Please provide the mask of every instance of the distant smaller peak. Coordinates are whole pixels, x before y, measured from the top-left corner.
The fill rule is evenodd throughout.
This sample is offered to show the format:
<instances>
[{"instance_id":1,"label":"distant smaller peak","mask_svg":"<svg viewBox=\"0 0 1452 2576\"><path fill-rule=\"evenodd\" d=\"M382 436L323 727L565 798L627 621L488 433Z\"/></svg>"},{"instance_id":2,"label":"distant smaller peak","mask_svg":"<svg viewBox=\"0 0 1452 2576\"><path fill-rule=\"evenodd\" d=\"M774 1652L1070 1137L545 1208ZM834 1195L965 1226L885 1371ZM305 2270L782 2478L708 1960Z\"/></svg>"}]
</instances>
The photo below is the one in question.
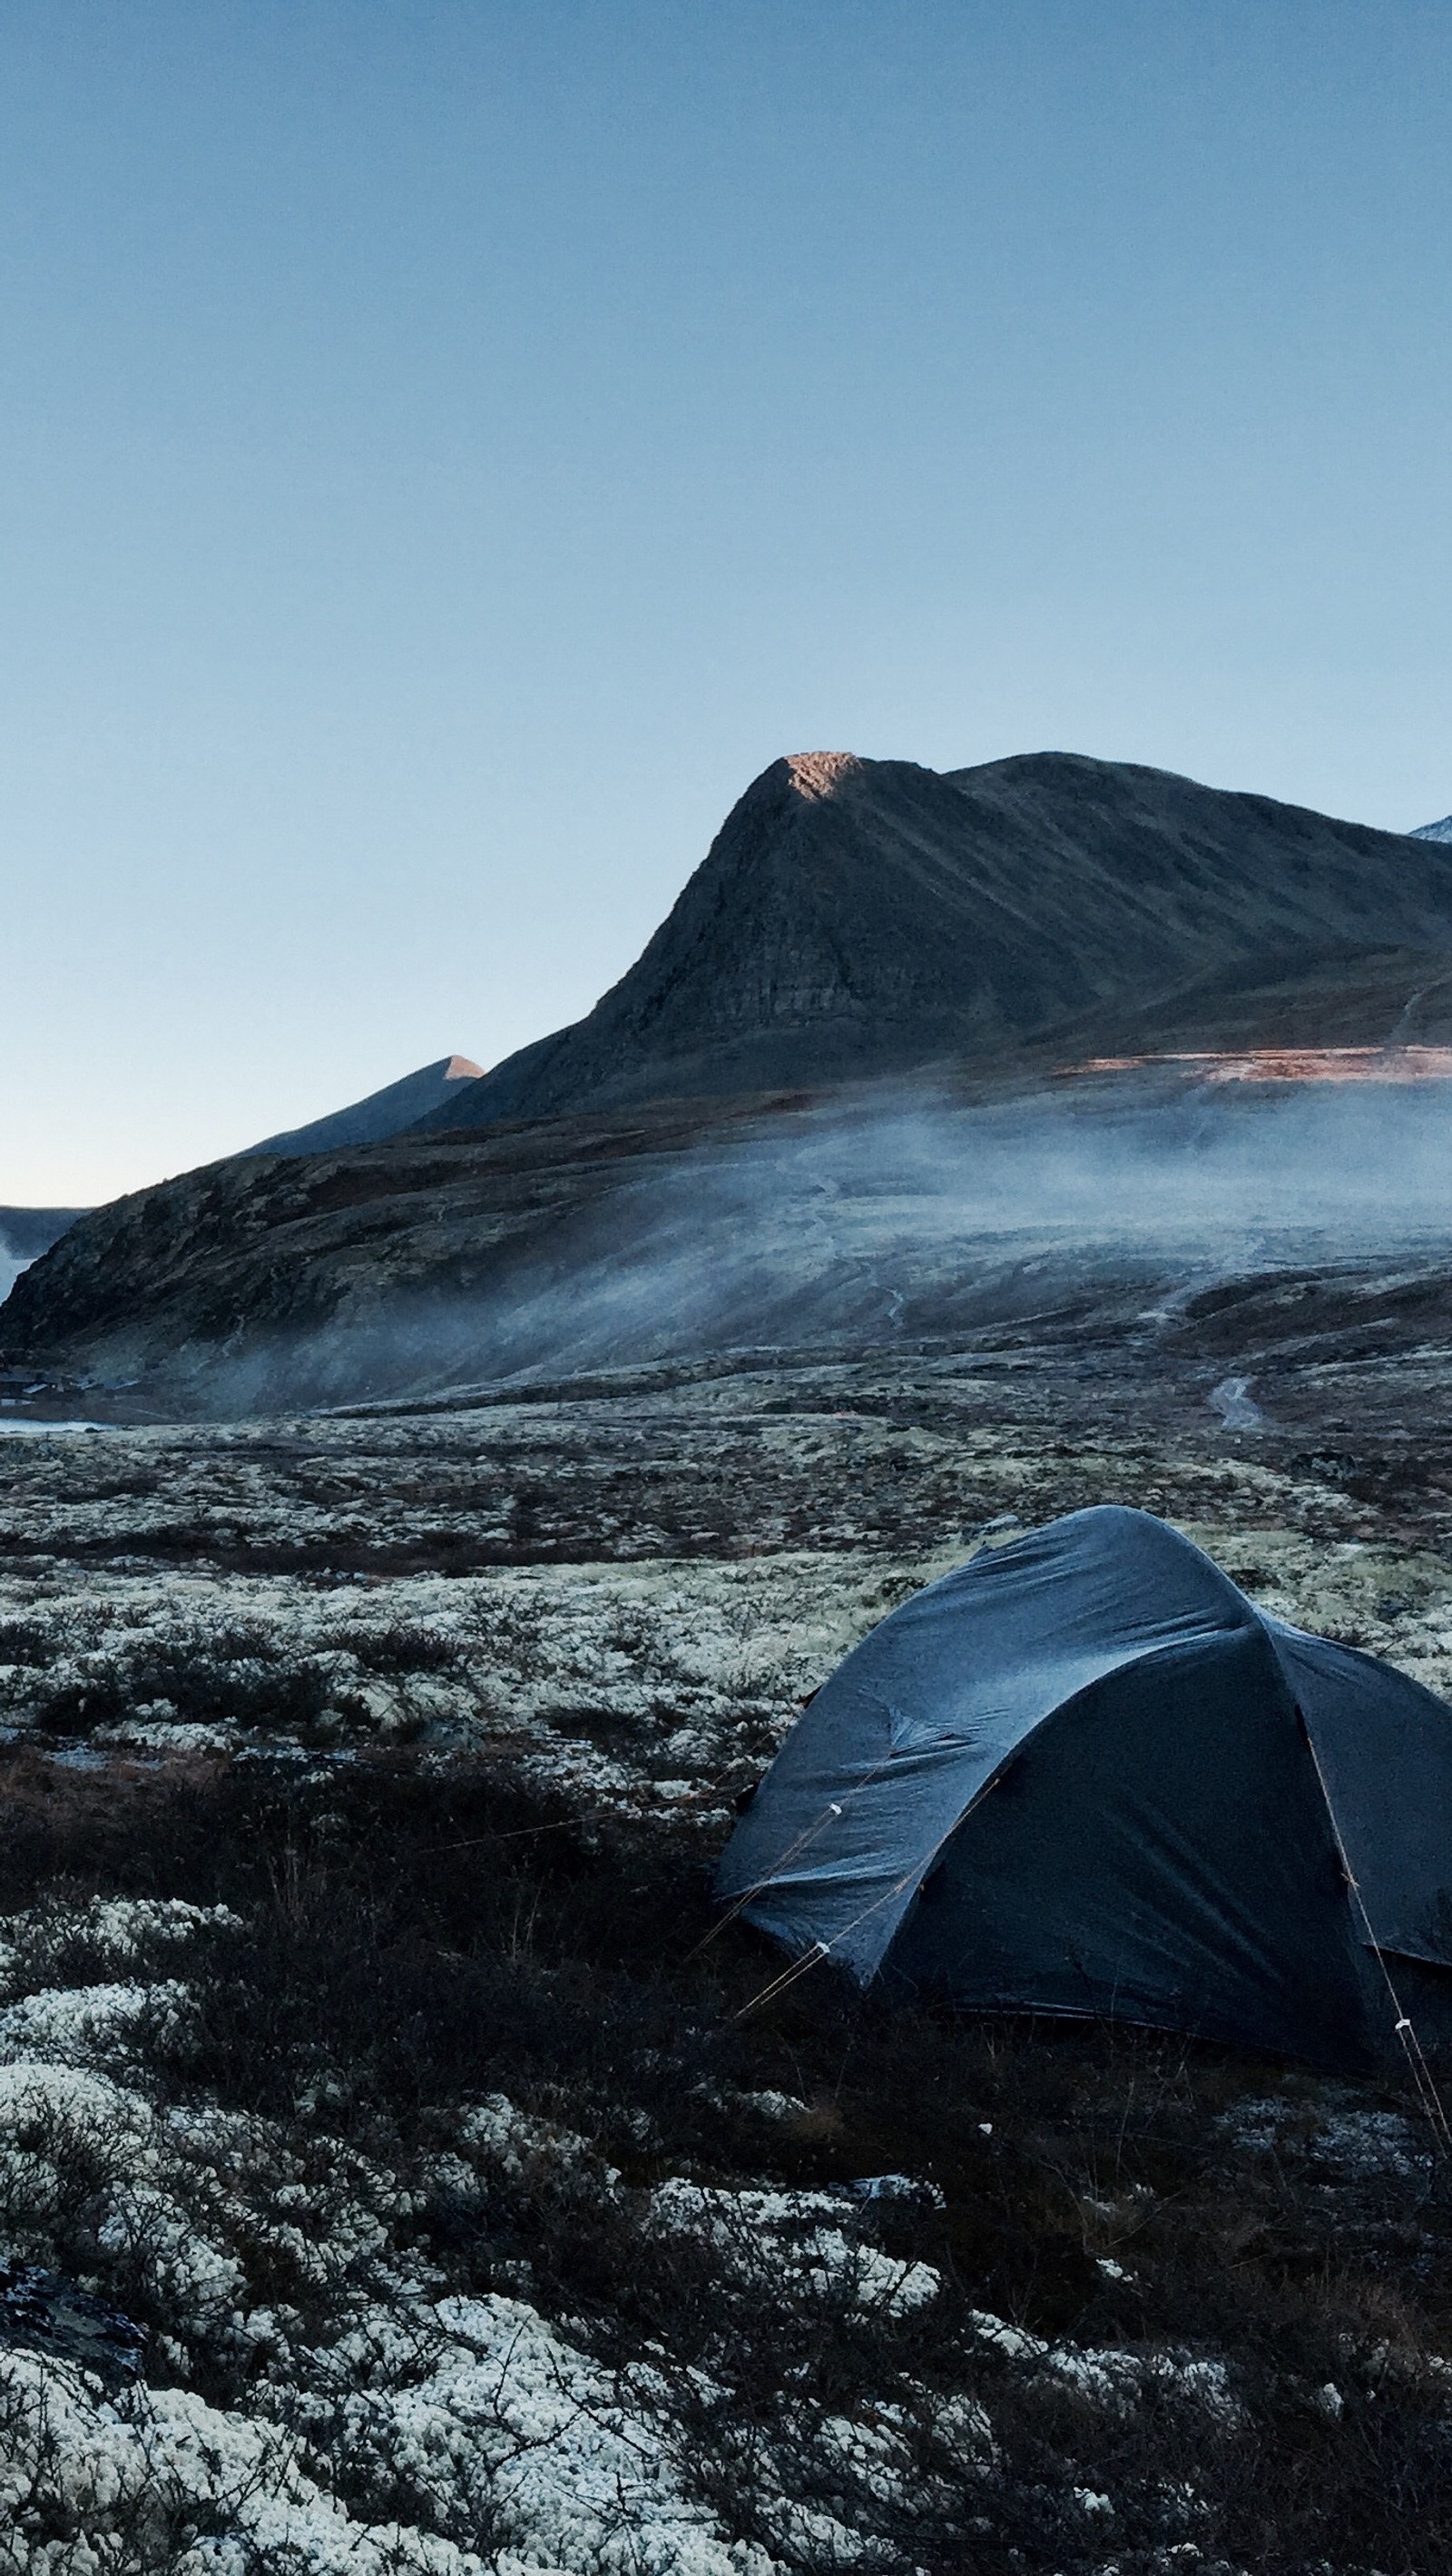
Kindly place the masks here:
<instances>
[{"instance_id":1,"label":"distant smaller peak","mask_svg":"<svg viewBox=\"0 0 1452 2576\"><path fill-rule=\"evenodd\" d=\"M842 752L823 751L788 756L786 764L793 788L804 798L819 799L833 795L847 776L859 773L864 764L857 756Z\"/></svg>"},{"instance_id":2,"label":"distant smaller peak","mask_svg":"<svg viewBox=\"0 0 1452 2576\"><path fill-rule=\"evenodd\" d=\"M460 1081L481 1078L483 1070L477 1063L455 1053L447 1059L443 1069L443 1080L448 1081Z\"/></svg>"},{"instance_id":3,"label":"distant smaller peak","mask_svg":"<svg viewBox=\"0 0 1452 2576\"><path fill-rule=\"evenodd\" d=\"M1409 836L1441 842L1452 842L1452 814L1439 820L1415 829Z\"/></svg>"}]
</instances>

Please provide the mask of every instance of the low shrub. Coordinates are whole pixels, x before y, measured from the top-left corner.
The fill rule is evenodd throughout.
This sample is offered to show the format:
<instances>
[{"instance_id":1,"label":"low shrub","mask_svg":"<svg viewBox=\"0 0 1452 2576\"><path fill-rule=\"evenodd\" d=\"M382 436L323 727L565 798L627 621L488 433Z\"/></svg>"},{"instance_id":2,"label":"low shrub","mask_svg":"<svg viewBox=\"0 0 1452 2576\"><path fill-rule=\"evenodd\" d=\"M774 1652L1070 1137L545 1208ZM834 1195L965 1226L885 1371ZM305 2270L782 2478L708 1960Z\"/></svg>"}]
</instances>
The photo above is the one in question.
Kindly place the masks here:
<instances>
[{"instance_id":1,"label":"low shrub","mask_svg":"<svg viewBox=\"0 0 1452 2576\"><path fill-rule=\"evenodd\" d=\"M192 1961L188 2015L159 2014L143 2056L159 2096L267 2116L294 2139L299 2172L357 2155L399 2181L394 2231L456 2293L523 2292L623 2380L649 2369L697 2492L730 2531L807 2576L840 2564L845 2529L859 2571L998 2576L1222 2567L1267 2576L1412 2576L1452 2562L1452 2422L1445 2393L1452 2328L1452 2214L1399 2098L1131 2030L969 2021L808 1976L758 2005L780 1962L746 1930L718 1925L698 1847L685 1828L592 1823L496 1762L207 1766L93 1781L17 1755L0 1795L0 1907L33 1906L46 1891L181 1897L241 1918ZM77 2167L64 2216L82 2260L90 2178ZM218 2403L230 2391L225 2354L207 2364ZM303 2298L282 2272L268 2297Z\"/></svg>"},{"instance_id":2,"label":"low shrub","mask_svg":"<svg viewBox=\"0 0 1452 2576\"><path fill-rule=\"evenodd\" d=\"M457 1641L410 1621L399 1619L378 1627L339 1630L336 1643L350 1652L363 1671L384 1677L453 1670L460 1663L462 1650Z\"/></svg>"}]
</instances>

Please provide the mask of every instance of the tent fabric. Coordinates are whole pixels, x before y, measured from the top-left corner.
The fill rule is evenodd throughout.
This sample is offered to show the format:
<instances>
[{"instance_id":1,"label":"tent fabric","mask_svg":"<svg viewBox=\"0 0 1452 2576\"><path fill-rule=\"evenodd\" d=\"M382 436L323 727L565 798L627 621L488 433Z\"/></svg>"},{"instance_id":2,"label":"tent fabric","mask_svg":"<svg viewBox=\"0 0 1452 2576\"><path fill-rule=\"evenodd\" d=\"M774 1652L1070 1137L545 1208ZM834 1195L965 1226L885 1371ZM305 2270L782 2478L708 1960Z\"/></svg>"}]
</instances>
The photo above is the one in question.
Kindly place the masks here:
<instances>
[{"instance_id":1,"label":"tent fabric","mask_svg":"<svg viewBox=\"0 0 1452 2576\"><path fill-rule=\"evenodd\" d=\"M1377 1943L1385 1951L1452 1968L1452 1710L1432 1692L1362 1652L1267 1621L1283 1669L1304 1713L1326 1787Z\"/></svg>"},{"instance_id":2,"label":"tent fabric","mask_svg":"<svg viewBox=\"0 0 1452 2576\"><path fill-rule=\"evenodd\" d=\"M1452 1968L1452 1709L1386 1665L1266 1617L1203 1552L1148 1513L1104 1506L1077 1513L973 1559L883 1620L823 1685L783 1746L722 1858L719 1891L795 1955L823 1951L863 1984L878 1977L977 2009L1115 2016L1333 2065L1367 2065L1382 2051L1392 2020L1385 1978L1340 1857L1349 1856L1376 1947Z\"/></svg>"}]
</instances>

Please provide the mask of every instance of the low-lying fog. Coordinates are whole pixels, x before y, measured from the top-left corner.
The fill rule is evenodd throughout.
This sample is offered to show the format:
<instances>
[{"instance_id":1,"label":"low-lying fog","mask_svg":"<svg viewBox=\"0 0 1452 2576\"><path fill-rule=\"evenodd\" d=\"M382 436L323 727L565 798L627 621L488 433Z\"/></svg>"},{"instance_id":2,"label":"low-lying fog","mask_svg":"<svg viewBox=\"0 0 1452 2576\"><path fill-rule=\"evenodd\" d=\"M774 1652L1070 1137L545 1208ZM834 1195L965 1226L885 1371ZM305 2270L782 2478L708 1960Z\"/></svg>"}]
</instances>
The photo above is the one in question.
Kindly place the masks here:
<instances>
[{"instance_id":1,"label":"low-lying fog","mask_svg":"<svg viewBox=\"0 0 1452 2576\"><path fill-rule=\"evenodd\" d=\"M571 1212L519 1243L466 1295L446 1263L402 1294L388 1290L391 1245L353 1266L346 1298L326 1331L282 1340L264 1324L186 1362L187 1380L208 1411L246 1411L696 1357L737 1350L879 1345L1063 1315L1093 1326L1151 1318L1220 1278L1284 1267L1324 1269L1452 1252L1452 1082L1264 1084L1192 1081L1165 1070L1068 1079L1032 1097L984 1105L902 1089L721 1134L673 1162L623 1160Z\"/></svg>"},{"instance_id":2,"label":"low-lying fog","mask_svg":"<svg viewBox=\"0 0 1452 2576\"><path fill-rule=\"evenodd\" d=\"M606 1196L514 1255L477 1299L430 1295L382 1320L353 1315L345 1332L294 1356L322 1395L354 1392L362 1378L380 1391L634 1364L743 1348L854 1344L943 1335L1060 1312L1135 1314L1224 1277L1281 1266L1317 1268L1452 1248L1452 1085L1188 1086L1121 1077L1072 1084L1029 1102L970 1107L918 1094L756 1127L747 1143L714 1143L672 1165L627 1173Z\"/></svg>"},{"instance_id":3,"label":"low-lying fog","mask_svg":"<svg viewBox=\"0 0 1452 2576\"><path fill-rule=\"evenodd\" d=\"M23 1270L30 1266L31 1255L22 1253L12 1245L4 1230L0 1226L0 1304L6 1298Z\"/></svg>"},{"instance_id":4,"label":"low-lying fog","mask_svg":"<svg viewBox=\"0 0 1452 2576\"><path fill-rule=\"evenodd\" d=\"M572 1242L567 1262L523 1266L493 1327L499 1357L547 1347L580 1363L608 1347L633 1355L730 1339L778 1343L845 1331L932 1332L1048 1307L1108 1280L1185 1284L1282 1264L1332 1264L1452 1244L1452 1088L1284 1087L1271 1096L1227 1084L1156 1102L1091 1091L994 1109L905 1100L869 1115L824 1114L736 1151L697 1155L666 1182L653 1177L616 1198L595 1242Z\"/></svg>"},{"instance_id":5,"label":"low-lying fog","mask_svg":"<svg viewBox=\"0 0 1452 2576\"><path fill-rule=\"evenodd\" d=\"M72 1208L31 1208L0 1205L0 1304L8 1296L18 1276L83 1212Z\"/></svg>"}]
</instances>

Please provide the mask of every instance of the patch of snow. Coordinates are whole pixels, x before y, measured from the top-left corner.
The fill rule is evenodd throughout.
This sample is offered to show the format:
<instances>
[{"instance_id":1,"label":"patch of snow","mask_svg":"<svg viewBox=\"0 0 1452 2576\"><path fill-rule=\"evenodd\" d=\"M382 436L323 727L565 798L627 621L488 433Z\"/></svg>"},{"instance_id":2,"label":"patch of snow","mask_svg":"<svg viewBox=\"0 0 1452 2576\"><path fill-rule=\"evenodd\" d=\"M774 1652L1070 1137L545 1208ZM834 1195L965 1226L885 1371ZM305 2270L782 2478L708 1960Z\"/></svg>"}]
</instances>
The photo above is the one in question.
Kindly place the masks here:
<instances>
[{"instance_id":1,"label":"patch of snow","mask_svg":"<svg viewBox=\"0 0 1452 2576\"><path fill-rule=\"evenodd\" d=\"M636 2375L633 2405L613 2380L519 2301L498 2296L440 2301L436 2314L446 2341L422 2381L351 2400L355 2431L378 2445L388 2471L444 2503L442 2519L493 2524L501 2542L527 2555L527 2563L597 2576L771 2576L772 2562L764 2551L725 2542L708 2514L685 2496L659 2411L664 2392L645 2369Z\"/></svg>"},{"instance_id":2,"label":"patch of snow","mask_svg":"<svg viewBox=\"0 0 1452 2576\"><path fill-rule=\"evenodd\" d=\"M455 2134L459 2149L492 2163L508 2179L517 2182L548 2166L580 2167L594 2160L587 2142L574 2132L523 2113L505 2095L495 2094L466 2109L457 2122Z\"/></svg>"}]
</instances>

